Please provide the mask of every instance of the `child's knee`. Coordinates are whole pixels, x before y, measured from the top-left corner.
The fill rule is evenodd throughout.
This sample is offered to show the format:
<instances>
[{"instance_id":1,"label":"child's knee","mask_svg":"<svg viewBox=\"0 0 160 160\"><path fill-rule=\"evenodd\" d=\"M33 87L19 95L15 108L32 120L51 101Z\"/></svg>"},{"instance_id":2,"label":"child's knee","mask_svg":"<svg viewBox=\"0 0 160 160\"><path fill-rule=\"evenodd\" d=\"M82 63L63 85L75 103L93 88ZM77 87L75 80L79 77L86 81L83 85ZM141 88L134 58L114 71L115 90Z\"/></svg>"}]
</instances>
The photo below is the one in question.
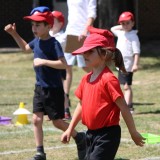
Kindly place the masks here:
<instances>
[{"instance_id":1,"label":"child's knee","mask_svg":"<svg viewBox=\"0 0 160 160\"><path fill-rule=\"evenodd\" d=\"M124 90L126 91L131 89L130 85L128 85L127 82L124 86Z\"/></svg>"},{"instance_id":2,"label":"child's knee","mask_svg":"<svg viewBox=\"0 0 160 160\"><path fill-rule=\"evenodd\" d=\"M41 118L37 116L33 116L32 123L33 121L33 125L35 125L35 126L41 123L42 123L42 118Z\"/></svg>"},{"instance_id":3,"label":"child's knee","mask_svg":"<svg viewBox=\"0 0 160 160\"><path fill-rule=\"evenodd\" d=\"M59 129L61 129L63 125L62 122L64 120L59 119L58 120L54 120L52 121L54 126Z\"/></svg>"}]
</instances>

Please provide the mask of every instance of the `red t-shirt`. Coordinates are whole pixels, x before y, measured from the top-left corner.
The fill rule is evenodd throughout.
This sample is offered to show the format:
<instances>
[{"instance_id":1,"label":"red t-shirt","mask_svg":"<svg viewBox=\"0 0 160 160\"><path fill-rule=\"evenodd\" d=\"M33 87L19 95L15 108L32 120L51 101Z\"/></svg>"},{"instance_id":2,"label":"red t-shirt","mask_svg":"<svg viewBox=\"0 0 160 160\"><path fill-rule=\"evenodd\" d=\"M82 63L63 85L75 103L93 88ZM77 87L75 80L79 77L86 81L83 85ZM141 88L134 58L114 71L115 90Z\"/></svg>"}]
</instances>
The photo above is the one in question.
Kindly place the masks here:
<instances>
[{"instance_id":1,"label":"red t-shirt","mask_svg":"<svg viewBox=\"0 0 160 160\"><path fill-rule=\"evenodd\" d=\"M123 94L118 80L110 70L107 66L97 78L95 81L91 82L89 81L91 76L92 72L88 74L83 77L80 84L76 90L75 93L77 97L81 100L82 106L82 123L88 127L88 129L94 130L97 129L114 125L118 125L119 124L120 116L120 110L118 106L116 105L115 100L119 97L123 97Z\"/></svg>"}]
</instances>

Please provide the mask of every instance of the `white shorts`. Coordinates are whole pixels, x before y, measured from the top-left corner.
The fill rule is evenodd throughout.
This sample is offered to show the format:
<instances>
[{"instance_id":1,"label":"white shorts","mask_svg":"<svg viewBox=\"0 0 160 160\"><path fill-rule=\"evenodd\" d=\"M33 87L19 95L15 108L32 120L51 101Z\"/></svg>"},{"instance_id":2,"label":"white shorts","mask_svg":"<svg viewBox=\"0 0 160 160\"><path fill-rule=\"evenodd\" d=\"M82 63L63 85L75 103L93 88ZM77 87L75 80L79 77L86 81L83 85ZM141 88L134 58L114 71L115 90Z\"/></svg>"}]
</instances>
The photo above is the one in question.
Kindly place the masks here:
<instances>
[{"instance_id":1,"label":"white shorts","mask_svg":"<svg viewBox=\"0 0 160 160\"><path fill-rule=\"evenodd\" d=\"M70 53L64 53L64 55L68 65L75 65L77 60L77 66L82 68L85 67L86 67L85 61L82 55L73 55Z\"/></svg>"}]
</instances>

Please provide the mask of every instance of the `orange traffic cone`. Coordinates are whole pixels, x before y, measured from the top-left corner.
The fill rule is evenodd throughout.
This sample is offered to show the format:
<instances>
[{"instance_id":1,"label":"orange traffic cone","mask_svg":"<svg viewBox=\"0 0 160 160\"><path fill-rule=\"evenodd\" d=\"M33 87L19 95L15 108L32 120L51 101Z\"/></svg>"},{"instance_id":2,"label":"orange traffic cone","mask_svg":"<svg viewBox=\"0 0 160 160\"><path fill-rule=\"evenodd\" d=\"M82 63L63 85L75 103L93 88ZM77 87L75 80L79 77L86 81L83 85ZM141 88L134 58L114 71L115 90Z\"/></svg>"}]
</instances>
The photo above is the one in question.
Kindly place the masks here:
<instances>
[{"instance_id":1,"label":"orange traffic cone","mask_svg":"<svg viewBox=\"0 0 160 160\"><path fill-rule=\"evenodd\" d=\"M16 125L18 126L23 125L29 124L28 118L27 115L30 114L31 114L26 108L25 110L24 103L22 102L20 102L19 107L20 108L16 110L13 114L13 115L17 115L17 120L15 124Z\"/></svg>"}]
</instances>

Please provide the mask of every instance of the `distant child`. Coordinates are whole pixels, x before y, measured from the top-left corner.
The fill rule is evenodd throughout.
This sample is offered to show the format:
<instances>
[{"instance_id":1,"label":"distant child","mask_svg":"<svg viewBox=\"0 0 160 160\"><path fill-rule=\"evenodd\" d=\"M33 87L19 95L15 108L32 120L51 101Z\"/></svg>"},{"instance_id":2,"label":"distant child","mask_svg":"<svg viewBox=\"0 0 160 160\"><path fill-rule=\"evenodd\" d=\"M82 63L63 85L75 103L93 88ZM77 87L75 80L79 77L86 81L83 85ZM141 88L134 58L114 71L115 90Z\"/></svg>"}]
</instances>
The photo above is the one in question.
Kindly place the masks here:
<instances>
[{"instance_id":1,"label":"distant child","mask_svg":"<svg viewBox=\"0 0 160 160\"><path fill-rule=\"evenodd\" d=\"M65 21L65 19L63 13L59 11L54 11L52 12L54 19L54 24L49 33L51 36L56 38L60 43L64 52L65 49L66 41L66 35L64 33L63 29ZM65 110L64 117L66 120L70 120L71 118L70 110L69 107L70 107L69 104L69 98L66 92L65 95ZM66 81L66 70L61 70L62 78L63 83L65 79Z\"/></svg>"},{"instance_id":2,"label":"distant child","mask_svg":"<svg viewBox=\"0 0 160 160\"><path fill-rule=\"evenodd\" d=\"M46 160L46 155L44 151L43 142L43 116L48 114L49 119L52 120L53 125L64 132L67 128L69 124L62 120L64 116L64 92L61 77L60 69L65 69L67 66L61 46L57 40L49 35L49 32L52 27L54 23L52 14L48 7L37 7L32 10L29 16L24 17L25 20L31 20L32 27L32 31L35 37L32 41L27 44L20 36L17 32L15 24L10 24L5 27L5 31L9 33L14 39L22 50L27 53L31 53L33 50L34 56L33 64L36 76L36 81L33 100L33 119L34 133L37 150L36 155L30 160ZM83 132L77 133L76 131L72 131L72 137L74 138L77 145L79 157L80 156L84 157L86 149L85 135Z\"/></svg>"},{"instance_id":3,"label":"distant child","mask_svg":"<svg viewBox=\"0 0 160 160\"><path fill-rule=\"evenodd\" d=\"M88 27L90 34L85 40L83 46L77 50L73 52L73 56L78 54L83 55L87 66L92 68L92 71L83 77L78 87L75 92L76 95L80 100L74 113L70 124L67 130L62 134L61 139L62 142L65 143L69 142L71 136L74 129L80 120L82 120L82 123L87 126L88 129L86 134L87 142L87 152L85 160L113 160L119 147L121 135L121 129L119 125L120 117L120 111L128 128L130 134L132 138L136 145L143 146L145 140L137 131L131 114L124 99L122 91L120 87L119 81L109 68L108 65L113 61L117 67L119 67L120 71L126 73L123 62L122 56L119 50L115 48L113 34L107 30L97 29L98 28Z\"/></svg>"},{"instance_id":4,"label":"distant child","mask_svg":"<svg viewBox=\"0 0 160 160\"><path fill-rule=\"evenodd\" d=\"M118 78L120 81L120 83L124 85L124 93L125 99L127 104L130 109L131 113L134 111L133 104L133 95L131 86L132 84L133 73L137 71L138 69L138 65L140 53L140 44L139 39L137 35L137 31L132 29L135 23L133 14L130 12L123 12L120 16L118 22L120 25L115 26L111 28L111 32L112 31L114 35L118 37L117 44L117 46L116 46L121 52L124 60L124 64L128 74L124 74L121 72L119 72L118 77Z\"/></svg>"}]
</instances>

